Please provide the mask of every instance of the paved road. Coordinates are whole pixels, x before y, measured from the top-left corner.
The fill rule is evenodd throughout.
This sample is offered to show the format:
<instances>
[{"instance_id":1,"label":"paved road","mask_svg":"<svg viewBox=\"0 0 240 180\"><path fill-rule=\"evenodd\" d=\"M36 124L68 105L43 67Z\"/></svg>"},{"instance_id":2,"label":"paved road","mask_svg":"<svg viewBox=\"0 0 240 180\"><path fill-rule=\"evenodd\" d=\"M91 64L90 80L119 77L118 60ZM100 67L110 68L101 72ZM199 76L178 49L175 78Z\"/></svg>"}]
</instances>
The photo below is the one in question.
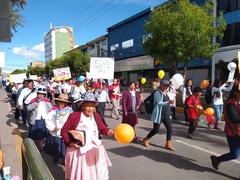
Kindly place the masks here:
<instances>
[{"instance_id":1,"label":"paved road","mask_svg":"<svg viewBox=\"0 0 240 180\"><path fill-rule=\"evenodd\" d=\"M110 180L157 180L161 179L168 180L180 180L184 179L203 180L209 180L240 179L240 161L235 161L227 162L220 165L219 171L215 171L211 166L210 157L211 154L221 154L228 152L228 148L225 136L223 131L218 131L213 129L209 129L204 126L198 127L196 134L196 140L191 140L187 138L187 128L181 120L177 121L174 121L173 128L173 142L176 152L171 152L163 148L165 144L165 130L164 126L161 126L161 131L150 140L151 147L147 148L140 144L133 143L126 145L122 145L115 141L113 137L104 137L103 143L107 151L113 166L109 168L110 174ZM52 157L49 156L42 153L43 157L54 176L58 180L64 179L64 167L54 163ZM139 123L136 128L137 135L143 138L152 128L152 124L147 116L140 117ZM113 119L109 117L111 111L106 111L106 119L109 126L113 128L121 122ZM8 123L13 117L10 111L7 116L8 110L4 106L2 110L7 112L3 115L9 117L7 121ZM20 123L19 126L23 135L27 135L27 131ZM4 134L1 127L1 137L3 140ZM183 119L182 115L178 114L178 119ZM1 97L7 96L0 94ZM6 99L2 98L3 102Z\"/></svg>"},{"instance_id":2,"label":"paved road","mask_svg":"<svg viewBox=\"0 0 240 180\"><path fill-rule=\"evenodd\" d=\"M161 131L151 139L151 147L147 148L141 144L133 143L126 145L122 145L116 142L113 138L106 137L103 139L103 143L107 151L113 166L109 168L110 174L110 180L157 180L161 179L168 180L180 180L184 179L195 180L215 180L240 179L240 173L239 169L240 165L240 161L232 161L221 164L219 171L215 171L211 166L210 157L211 154L222 154L228 151L227 143L223 131L219 131L207 128L203 125L199 127L196 133L196 139L194 140L188 139L187 134L187 127L185 126L183 121L177 120L179 121L174 121L173 130L173 142L176 152L171 152L163 148L165 144L165 129L163 125L161 127ZM143 117L141 117L140 121L136 128L137 135L143 137L152 129L152 123L149 121L147 116ZM52 172L56 179L63 179L64 175L64 167L55 165L52 160L52 159L45 155L43 155ZM122 122L109 118L110 112L106 111L107 122L111 128ZM182 115L178 114L179 119L183 119Z\"/></svg>"}]
</instances>

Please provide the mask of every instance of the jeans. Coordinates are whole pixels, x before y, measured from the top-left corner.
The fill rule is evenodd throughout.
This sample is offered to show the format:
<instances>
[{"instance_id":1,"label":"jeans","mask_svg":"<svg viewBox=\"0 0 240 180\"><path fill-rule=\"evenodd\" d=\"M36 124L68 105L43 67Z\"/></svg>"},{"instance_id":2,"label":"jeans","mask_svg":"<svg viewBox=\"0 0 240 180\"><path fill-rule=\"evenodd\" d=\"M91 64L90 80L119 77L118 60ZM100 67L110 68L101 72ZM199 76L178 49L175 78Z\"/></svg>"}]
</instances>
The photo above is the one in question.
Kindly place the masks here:
<instances>
[{"instance_id":1,"label":"jeans","mask_svg":"<svg viewBox=\"0 0 240 180\"><path fill-rule=\"evenodd\" d=\"M227 136L227 139L230 150L230 152L222 155L216 158L220 161L219 162L229 161L230 160L236 159L240 157L240 137L237 137Z\"/></svg>"},{"instance_id":2,"label":"jeans","mask_svg":"<svg viewBox=\"0 0 240 180\"><path fill-rule=\"evenodd\" d=\"M219 123L221 119L223 112L223 105L213 105L213 106L215 113L216 123Z\"/></svg>"}]
</instances>

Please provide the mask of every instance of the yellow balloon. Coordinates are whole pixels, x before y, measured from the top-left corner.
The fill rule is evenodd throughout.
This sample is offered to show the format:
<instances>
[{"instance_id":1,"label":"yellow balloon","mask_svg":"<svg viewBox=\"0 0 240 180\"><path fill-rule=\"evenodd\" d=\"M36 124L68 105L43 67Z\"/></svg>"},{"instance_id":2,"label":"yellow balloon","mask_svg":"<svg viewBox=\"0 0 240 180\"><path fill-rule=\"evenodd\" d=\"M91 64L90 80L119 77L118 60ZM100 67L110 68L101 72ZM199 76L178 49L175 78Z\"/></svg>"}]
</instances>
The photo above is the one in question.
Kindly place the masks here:
<instances>
[{"instance_id":1,"label":"yellow balloon","mask_svg":"<svg viewBox=\"0 0 240 180\"><path fill-rule=\"evenodd\" d=\"M135 135L135 133L133 127L128 124L124 123L121 123L123 124L119 124L115 129L114 132L114 136L117 141L122 144L126 144L130 143L133 139Z\"/></svg>"},{"instance_id":2,"label":"yellow balloon","mask_svg":"<svg viewBox=\"0 0 240 180\"><path fill-rule=\"evenodd\" d=\"M146 78L142 77L144 78L141 78L141 83L144 84L146 83Z\"/></svg>"},{"instance_id":3,"label":"yellow balloon","mask_svg":"<svg viewBox=\"0 0 240 180\"><path fill-rule=\"evenodd\" d=\"M165 72L163 70L159 70L158 73L159 78L161 79L165 76Z\"/></svg>"}]
</instances>

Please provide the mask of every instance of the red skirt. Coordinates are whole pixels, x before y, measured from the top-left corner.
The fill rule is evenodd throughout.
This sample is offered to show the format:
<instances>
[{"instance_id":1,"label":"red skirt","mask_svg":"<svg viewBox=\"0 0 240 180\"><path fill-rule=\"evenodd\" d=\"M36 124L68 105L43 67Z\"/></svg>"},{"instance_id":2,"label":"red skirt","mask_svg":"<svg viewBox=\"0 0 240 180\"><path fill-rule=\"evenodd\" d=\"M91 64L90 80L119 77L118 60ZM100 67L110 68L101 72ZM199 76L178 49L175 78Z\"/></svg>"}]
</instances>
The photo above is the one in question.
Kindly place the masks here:
<instances>
[{"instance_id":1,"label":"red skirt","mask_svg":"<svg viewBox=\"0 0 240 180\"><path fill-rule=\"evenodd\" d=\"M123 118L122 123L126 123L132 126L133 127L135 127L136 124L138 124L138 117L136 113L134 112L128 112L127 116L123 115Z\"/></svg>"}]
</instances>

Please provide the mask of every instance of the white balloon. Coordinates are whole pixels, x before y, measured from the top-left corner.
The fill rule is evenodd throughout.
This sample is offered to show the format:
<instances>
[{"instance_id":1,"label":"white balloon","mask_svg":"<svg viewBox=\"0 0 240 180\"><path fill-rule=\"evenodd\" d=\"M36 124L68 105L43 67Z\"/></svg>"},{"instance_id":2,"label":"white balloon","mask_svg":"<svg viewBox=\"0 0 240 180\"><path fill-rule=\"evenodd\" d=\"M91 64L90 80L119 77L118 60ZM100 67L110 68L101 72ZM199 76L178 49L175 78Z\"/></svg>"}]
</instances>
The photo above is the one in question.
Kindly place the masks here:
<instances>
[{"instance_id":1,"label":"white balloon","mask_svg":"<svg viewBox=\"0 0 240 180\"><path fill-rule=\"evenodd\" d=\"M227 67L229 71L234 71L235 70L237 66L236 67L236 63L232 62L228 63Z\"/></svg>"},{"instance_id":2,"label":"white balloon","mask_svg":"<svg viewBox=\"0 0 240 180\"><path fill-rule=\"evenodd\" d=\"M177 89L183 84L184 80L183 76L180 74L174 74L172 78L172 84L175 89Z\"/></svg>"}]
</instances>

